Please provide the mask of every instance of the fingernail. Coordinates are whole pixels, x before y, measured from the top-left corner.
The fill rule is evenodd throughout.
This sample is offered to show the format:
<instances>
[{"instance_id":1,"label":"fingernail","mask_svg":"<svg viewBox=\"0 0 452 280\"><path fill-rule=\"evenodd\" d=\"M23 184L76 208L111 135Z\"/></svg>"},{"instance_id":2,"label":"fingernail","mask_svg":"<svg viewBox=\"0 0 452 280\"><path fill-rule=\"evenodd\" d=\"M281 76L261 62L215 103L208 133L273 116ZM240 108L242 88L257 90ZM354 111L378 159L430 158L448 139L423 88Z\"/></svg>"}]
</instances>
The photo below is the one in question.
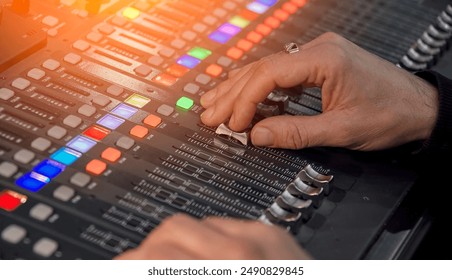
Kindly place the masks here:
<instances>
[{"instance_id":1,"label":"fingernail","mask_svg":"<svg viewBox=\"0 0 452 280\"><path fill-rule=\"evenodd\" d=\"M269 130L265 128L261 127L256 127L258 128L253 129L252 136L252 141L254 145L259 146L269 146L273 145L274 137L273 138L273 133Z\"/></svg>"}]
</instances>

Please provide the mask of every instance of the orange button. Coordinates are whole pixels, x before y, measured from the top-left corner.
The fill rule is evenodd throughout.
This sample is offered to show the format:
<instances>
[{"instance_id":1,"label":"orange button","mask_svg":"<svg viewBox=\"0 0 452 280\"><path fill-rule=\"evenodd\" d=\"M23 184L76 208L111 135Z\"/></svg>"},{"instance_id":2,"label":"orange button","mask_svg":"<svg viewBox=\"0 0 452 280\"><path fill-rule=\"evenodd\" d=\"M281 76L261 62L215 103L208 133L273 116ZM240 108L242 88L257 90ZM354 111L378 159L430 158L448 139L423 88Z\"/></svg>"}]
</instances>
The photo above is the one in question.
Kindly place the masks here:
<instances>
[{"instance_id":1,"label":"orange button","mask_svg":"<svg viewBox=\"0 0 452 280\"><path fill-rule=\"evenodd\" d=\"M273 16L281 21L285 21L289 18L290 14L287 12L283 10L279 9L277 10L273 13Z\"/></svg>"},{"instance_id":2,"label":"orange button","mask_svg":"<svg viewBox=\"0 0 452 280\"><path fill-rule=\"evenodd\" d=\"M177 77L181 77L185 75L186 73L190 71L190 69L178 64L173 64L173 65L169 67L166 71L173 76Z\"/></svg>"},{"instance_id":3,"label":"orange button","mask_svg":"<svg viewBox=\"0 0 452 280\"><path fill-rule=\"evenodd\" d=\"M246 39L252 42L257 44L258 43L263 39L263 36L260 34L254 31L252 31L247 34Z\"/></svg>"},{"instance_id":4,"label":"orange button","mask_svg":"<svg viewBox=\"0 0 452 280\"><path fill-rule=\"evenodd\" d=\"M116 162L121 156L121 152L115 148L109 147L103 151L101 155L102 159L104 159L111 162Z\"/></svg>"},{"instance_id":5,"label":"orange button","mask_svg":"<svg viewBox=\"0 0 452 280\"><path fill-rule=\"evenodd\" d=\"M258 24L255 30L259 33L265 36L269 35L272 31L272 30L269 26L262 24Z\"/></svg>"},{"instance_id":6,"label":"orange button","mask_svg":"<svg viewBox=\"0 0 452 280\"><path fill-rule=\"evenodd\" d=\"M245 51L249 51L253 46L253 43L249 41L244 39L240 39L237 43L236 46L241 49Z\"/></svg>"},{"instance_id":7,"label":"orange button","mask_svg":"<svg viewBox=\"0 0 452 280\"><path fill-rule=\"evenodd\" d=\"M231 58L236 59L236 60L242 57L244 53L243 51L235 47L231 47L227 52L226 54Z\"/></svg>"},{"instance_id":8,"label":"orange button","mask_svg":"<svg viewBox=\"0 0 452 280\"><path fill-rule=\"evenodd\" d=\"M291 0L291 2L299 7L303 7L307 2L307 0Z\"/></svg>"},{"instance_id":9,"label":"orange button","mask_svg":"<svg viewBox=\"0 0 452 280\"><path fill-rule=\"evenodd\" d=\"M286 3L282 6L282 9L290 14L293 14L297 12L298 8L298 6L292 3L288 2Z\"/></svg>"},{"instance_id":10,"label":"orange button","mask_svg":"<svg viewBox=\"0 0 452 280\"><path fill-rule=\"evenodd\" d=\"M255 20L259 15L247 9L245 9L240 12L239 16L248 20L251 21Z\"/></svg>"},{"instance_id":11,"label":"orange button","mask_svg":"<svg viewBox=\"0 0 452 280\"><path fill-rule=\"evenodd\" d=\"M107 164L104 162L97 159L92 159L86 166L86 171L94 175L99 175L103 173L106 169L107 168Z\"/></svg>"},{"instance_id":12,"label":"orange button","mask_svg":"<svg viewBox=\"0 0 452 280\"><path fill-rule=\"evenodd\" d=\"M162 119L156 115L150 114L150 115L146 117L143 121L143 123L152 127L157 127L162 121Z\"/></svg>"},{"instance_id":13,"label":"orange button","mask_svg":"<svg viewBox=\"0 0 452 280\"><path fill-rule=\"evenodd\" d=\"M265 19L264 24L274 29L275 29L279 27L281 23L280 20L272 16L269 16L269 17Z\"/></svg>"},{"instance_id":14,"label":"orange button","mask_svg":"<svg viewBox=\"0 0 452 280\"><path fill-rule=\"evenodd\" d=\"M206 73L213 77L217 77L223 72L223 68L220 66L216 64L210 64L206 69Z\"/></svg>"},{"instance_id":15,"label":"orange button","mask_svg":"<svg viewBox=\"0 0 452 280\"><path fill-rule=\"evenodd\" d=\"M148 134L149 130L145 127L139 125L135 125L130 131L130 133L131 135L139 138L143 138Z\"/></svg>"},{"instance_id":16,"label":"orange button","mask_svg":"<svg viewBox=\"0 0 452 280\"><path fill-rule=\"evenodd\" d=\"M168 74L162 73L160 73L151 80L161 85L167 86L171 86L175 83L176 83L177 80L178 79L173 76Z\"/></svg>"}]
</instances>

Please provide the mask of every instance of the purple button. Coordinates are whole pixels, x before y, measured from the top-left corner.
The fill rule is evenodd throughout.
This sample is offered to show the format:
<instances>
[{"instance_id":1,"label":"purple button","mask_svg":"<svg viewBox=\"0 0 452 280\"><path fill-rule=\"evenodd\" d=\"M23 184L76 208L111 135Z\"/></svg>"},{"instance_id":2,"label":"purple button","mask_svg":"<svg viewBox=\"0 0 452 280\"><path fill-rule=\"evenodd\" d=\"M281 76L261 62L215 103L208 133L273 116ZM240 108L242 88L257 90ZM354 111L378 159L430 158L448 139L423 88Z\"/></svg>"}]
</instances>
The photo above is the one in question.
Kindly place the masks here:
<instances>
[{"instance_id":1,"label":"purple button","mask_svg":"<svg viewBox=\"0 0 452 280\"><path fill-rule=\"evenodd\" d=\"M112 113L123 118L127 119L131 118L134 114L138 112L138 109L135 108L121 103L110 112Z\"/></svg>"},{"instance_id":2,"label":"purple button","mask_svg":"<svg viewBox=\"0 0 452 280\"><path fill-rule=\"evenodd\" d=\"M103 126L112 130L114 130L120 126L125 120L109 114L107 114L98 121L97 123Z\"/></svg>"},{"instance_id":3,"label":"purple button","mask_svg":"<svg viewBox=\"0 0 452 280\"><path fill-rule=\"evenodd\" d=\"M177 64L182 65L190 69L191 69L197 66L197 65L202 61L198 59L188 55L183 55L177 60Z\"/></svg>"},{"instance_id":4,"label":"purple button","mask_svg":"<svg viewBox=\"0 0 452 280\"><path fill-rule=\"evenodd\" d=\"M254 12L258 14L262 14L266 12L269 8L269 7L265 5L258 2L253 2L247 5L247 9Z\"/></svg>"},{"instance_id":5,"label":"purple button","mask_svg":"<svg viewBox=\"0 0 452 280\"><path fill-rule=\"evenodd\" d=\"M258 0L255 2L258 2L267 6L271 7L277 3L279 1L277 0Z\"/></svg>"},{"instance_id":6,"label":"purple button","mask_svg":"<svg viewBox=\"0 0 452 280\"><path fill-rule=\"evenodd\" d=\"M212 40L217 42L223 44L227 43L232 37L231 35L223 33L224 32L217 31L215 31L208 36L211 40Z\"/></svg>"},{"instance_id":7,"label":"purple button","mask_svg":"<svg viewBox=\"0 0 452 280\"><path fill-rule=\"evenodd\" d=\"M226 23L222 25L216 30L223 33L231 35L231 37L234 36L239 33L242 29L239 27L229 23Z\"/></svg>"}]
</instances>

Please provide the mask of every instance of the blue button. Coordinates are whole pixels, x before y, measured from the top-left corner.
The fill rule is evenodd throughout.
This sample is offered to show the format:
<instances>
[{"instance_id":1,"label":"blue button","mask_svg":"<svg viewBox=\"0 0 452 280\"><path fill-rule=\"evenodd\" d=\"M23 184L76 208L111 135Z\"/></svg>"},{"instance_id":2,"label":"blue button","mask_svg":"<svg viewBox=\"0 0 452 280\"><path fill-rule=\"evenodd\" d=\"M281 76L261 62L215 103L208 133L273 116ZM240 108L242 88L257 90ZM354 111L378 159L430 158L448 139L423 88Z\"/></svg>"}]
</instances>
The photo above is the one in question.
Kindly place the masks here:
<instances>
[{"instance_id":1,"label":"blue button","mask_svg":"<svg viewBox=\"0 0 452 280\"><path fill-rule=\"evenodd\" d=\"M258 0L255 2L258 2L267 6L271 7L277 3L279 1L277 0Z\"/></svg>"},{"instance_id":2,"label":"blue button","mask_svg":"<svg viewBox=\"0 0 452 280\"><path fill-rule=\"evenodd\" d=\"M35 172L30 172L25 174L18 179L17 179L15 183L20 187L28 190L34 192L38 191L43 187L50 182L49 178L43 175L39 174Z\"/></svg>"},{"instance_id":3,"label":"blue button","mask_svg":"<svg viewBox=\"0 0 452 280\"><path fill-rule=\"evenodd\" d=\"M183 55L177 60L177 64L182 65L186 67L191 69L197 66L197 65L202 61L198 59L188 55Z\"/></svg>"},{"instance_id":4,"label":"blue button","mask_svg":"<svg viewBox=\"0 0 452 280\"><path fill-rule=\"evenodd\" d=\"M65 165L70 165L83 155L81 153L71 149L64 147L58 150L51 155L51 158Z\"/></svg>"},{"instance_id":5,"label":"blue button","mask_svg":"<svg viewBox=\"0 0 452 280\"><path fill-rule=\"evenodd\" d=\"M256 13L261 14L265 13L269 8L269 7L265 5L258 2L253 2L247 5L247 9Z\"/></svg>"},{"instance_id":6,"label":"blue button","mask_svg":"<svg viewBox=\"0 0 452 280\"><path fill-rule=\"evenodd\" d=\"M216 30L218 31L227 34L229 34L231 37L234 36L239 33L242 29L239 27L235 25L228 23L226 23L222 25Z\"/></svg>"},{"instance_id":7,"label":"blue button","mask_svg":"<svg viewBox=\"0 0 452 280\"><path fill-rule=\"evenodd\" d=\"M92 147L96 145L97 142L94 141L88 138L81 136L77 136L71 140L67 145L68 147L80 152L85 153L89 151Z\"/></svg>"},{"instance_id":8,"label":"blue button","mask_svg":"<svg viewBox=\"0 0 452 280\"><path fill-rule=\"evenodd\" d=\"M114 130L120 126L121 124L125 122L125 120L109 114L107 114L98 121L97 123L112 130Z\"/></svg>"},{"instance_id":9,"label":"blue button","mask_svg":"<svg viewBox=\"0 0 452 280\"><path fill-rule=\"evenodd\" d=\"M48 159L46 159L33 168L34 171L51 179L54 178L60 174L64 170L66 166L65 165L55 161Z\"/></svg>"},{"instance_id":10,"label":"blue button","mask_svg":"<svg viewBox=\"0 0 452 280\"><path fill-rule=\"evenodd\" d=\"M233 36L230 35L219 31L218 30L213 32L208 36L211 40L212 40L217 42L223 44L227 43Z\"/></svg>"},{"instance_id":11,"label":"blue button","mask_svg":"<svg viewBox=\"0 0 452 280\"><path fill-rule=\"evenodd\" d=\"M125 104L119 104L118 106L114 108L111 112L112 113L123 118L127 119L131 118L134 114L138 112L138 109L135 108L127 105Z\"/></svg>"}]
</instances>

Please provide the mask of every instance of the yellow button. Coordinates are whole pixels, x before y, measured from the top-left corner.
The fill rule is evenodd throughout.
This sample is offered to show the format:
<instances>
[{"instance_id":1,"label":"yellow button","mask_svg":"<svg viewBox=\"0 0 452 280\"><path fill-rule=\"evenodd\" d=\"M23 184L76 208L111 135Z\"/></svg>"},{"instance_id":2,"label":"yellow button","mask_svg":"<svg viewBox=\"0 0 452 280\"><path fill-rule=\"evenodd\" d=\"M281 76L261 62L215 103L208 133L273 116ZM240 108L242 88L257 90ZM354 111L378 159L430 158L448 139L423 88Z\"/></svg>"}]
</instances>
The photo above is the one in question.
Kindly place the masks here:
<instances>
[{"instance_id":1,"label":"yellow button","mask_svg":"<svg viewBox=\"0 0 452 280\"><path fill-rule=\"evenodd\" d=\"M125 18L132 20L136 18L140 15L140 11L137 9L130 7L128 7L124 9L122 13Z\"/></svg>"}]
</instances>

